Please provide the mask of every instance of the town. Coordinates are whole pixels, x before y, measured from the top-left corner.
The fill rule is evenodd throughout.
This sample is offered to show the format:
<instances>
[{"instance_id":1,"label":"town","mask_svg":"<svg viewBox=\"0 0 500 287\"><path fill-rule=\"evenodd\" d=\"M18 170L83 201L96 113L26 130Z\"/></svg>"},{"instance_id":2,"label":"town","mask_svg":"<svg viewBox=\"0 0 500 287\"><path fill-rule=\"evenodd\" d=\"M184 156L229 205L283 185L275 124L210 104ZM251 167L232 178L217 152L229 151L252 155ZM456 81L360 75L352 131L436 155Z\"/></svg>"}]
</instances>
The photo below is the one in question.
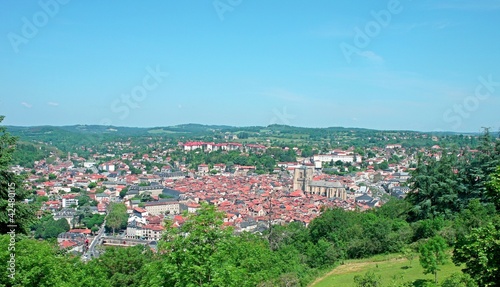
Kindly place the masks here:
<instances>
[{"instance_id":1,"label":"town","mask_svg":"<svg viewBox=\"0 0 500 287\"><path fill-rule=\"evenodd\" d=\"M400 144L389 144L363 149L353 147L317 150L308 154L296 146L274 146L254 143L230 142L179 141L175 144L149 144L149 153L134 152L130 141L113 141L105 143L105 153L82 147L89 156L83 157L76 152L59 155L51 151L49 157L35 161L32 167L15 166L12 170L19 174L27 174L25 185L37 196L29 200L40 202L41 207L37 214L39 219L51 217L56 221L66 220L70 229L58 234L47 235L34 231L36 236L47 239L55 235L61 249L81 254L85 260L98 256L104 250L101 246L120 246L147 245L154 249L161 238L166 225L179 226L183 224L185 213L196 213L202 202L209 203L225 213L224 225L233 227L236 232L264 233L271 225L280 225L292 222L299 222L306 226L326 208L338 207L347 210L364 210L380 207L391 197L404 198L409 189L407 182L416 162L416 153L421 152L439 158L442 152L437 137L432 137L434 145L429 148L408 149ZM220 154L231 154L244 157L264 155L272 150L292 155L293 161L283 162L277 161L268 173L257 172L258 166L223 162L186 164L187 158L201 155ZM126 208L126 226L119 224L112 229L105 220L112 204L124 204Z\"/></svg>"}]
</instances>

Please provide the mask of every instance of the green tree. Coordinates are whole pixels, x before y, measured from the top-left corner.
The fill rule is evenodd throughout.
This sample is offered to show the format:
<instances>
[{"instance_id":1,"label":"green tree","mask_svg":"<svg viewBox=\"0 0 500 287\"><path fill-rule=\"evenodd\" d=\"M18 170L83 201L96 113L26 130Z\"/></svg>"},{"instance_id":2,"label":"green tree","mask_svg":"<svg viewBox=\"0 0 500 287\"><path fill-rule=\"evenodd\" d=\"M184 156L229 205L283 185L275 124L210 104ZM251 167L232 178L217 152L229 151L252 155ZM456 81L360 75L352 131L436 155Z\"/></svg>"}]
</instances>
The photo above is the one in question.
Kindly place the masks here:
<instances>
[{"instance_id":1,"label":"green tree","mask_svg":"<svg viewBox=\"0 0 500 287\"><path fill-rule=\"evenodd\" d=\"M128 191L128 190L127 186L126 188L124 188L120 191L119 196L119 197L123 199L126 195Z\"/></svg>"},{"instance_id":2,"label":"green tree","mask_svg":"<svg viewBox=\"0 0 500 287\"><path fill-rule=\"evenodd\" d=\"M408 201L395 198L396 197L391 197L389 201L384 204L379 208L375 210L378 216L395 219L396 218L406 220L408 216L408 213L411 207L411 205Z\"/></svg>"},{"instance_id":3,"label":"green tree","mask_svg":"<svg viewBox=\"0 0 500 287\"><path fill-rule=\"evenodd\" d=\"M104 222L105 215L95 214L86 214L84 218L83 217L81 221L87 228L91 228L99 226Z\"/></svg>"},{"instance_id":4,"label":"green tree","mask_svg":"<svg viewBox=\"0 0 500 287\"><path fill-rule=\"evenodd\" d=\"M428 219L438 216L444 216L449 217L455 212L459 210L460 203L458 194L466 187L458 183L458 175L455 171L457 166L456 162L457 158L455 154L445 154L444 152L442 157L439 161L434 158L419 156L417 168L412 172L412 176L409 182L411 191L405 199L409 201L413 207L410 214L412 220Z\"/></svg>"},{"instance_id":5,"label":"green tree","mask_svg":"<svg viewBox=\"0 0 500 287\"><path fill-rule=\"evenodd\" d=\"M409 261L409 266L407 267L412 267L412 262L415 257L415 255L414 251L409 247L407 246L403 248L402 251L403 256Z\"/></svg>"},{"instance_id":6,"label":"green tree","mask_svg":"<svg viewBox=\"0 0 500 287\"><path fill-rule=\"evenodd\" d=\"M49 200L49 197L47 196L40 196L36 197L36 202L39 203L45 202Z\"/></svg>"},{"instance_id":7,"label":"green tree","mask_svg":"<svg viewBox=\"0 0 500 287\"><path fill-rule=\"evenodd\" d=\"M90 205L92 200L89 196L84 194L85 195L81 195L77 197L79 206L81 206Z\"/></svg>"},{"instance_id":8,"label":"green tree","mask_svg":"<svg viewBox=\"0 0 500 287\"><path fill-rule=\"evenodd\" d=\"M70 226L66 219L61 218L55 221L52 215L48 215L35 224L33 228L35 232L34 235L35 238L42 238L44 239L57 238L58 235L62 233L70 230Z\"/></svg>"},{"instance_id":9,"label":"green tree","mask_svg":"<svg viewBox=\"0 0 500 287\"><path fill-rule=\"evenodd\" d=\"M153 200L153 198L151 192L145 191L147 192L144 192L138 196L142 203L143 202L148 202Z\"/></svg>"},{"instance_id":10,"label":"green tree","mask_svg":"<svg viewBox=\"0 0 500 287\"><path fill-rule=\"evenodd\" d=\"M483 203L498 201L496 189L487 185L496 179L494 173L500 162L500 140L494 142L486 129L485 133L481 136L479 145L476 152L448 149L439 160L432 157L419 155L417 168L412 173L412 177L409 181L409 185L412 189L406 198L414 206L410 214L413 221L441 216L452 219L455 214L468 207L470 201L478 199Z\"/></svg>"},{"instance_id":11,"label":"green tree","mask_svg":"<svg viewBox=\"0 0 500 287\"><path fill-rule=\"evenodd\" d=\"M27 204L23 201L30 195L29 191L25 190L22 183L23 178L10 171L10 165L12 162L12 156L17 142L17 138L10 135L4 126L0 126L0 233L5 234L13 229L7 225L16 225L16 233L28 233L30 225L35 221L35 214L36 206L33 204ZM0 124L3 120L5 116L0 116Z\"/></svg>"},{"instance_id":12,"label":"green tree","mask_svg":"<svg viewBox=\"0 0 500 287\"><path fill-rule=\"evenodd\" d=\"M444 227L447 222L441 217L434 217L436 218L427 219L418 221L412 224L412 228L414 229L413 236L413 241L416 241L420 239L430 238L438 234L439 231Z\"/></svg>"},{"instance_id":13,"label":"green tree","mask_svg":"<svg viewBox=\"0 0 500 287\"><path fill-rule=\"evenodd\" d=\"M326 266L331 266L338 260L342 259L343 255L337 247L333 244L322 238L315 244L308 244L306 253L308 256L307 262L310 267L314 268Z\"/></svg>"},{"instance_id":14,"label":"green tree","mask_svg":"<svg viewBox=\"0 0 500 287\"><path fill-rule=\"evenodd\" d=\"M496 223L490 223L486 226L477 228L471 231L471 233L461 240L458 241L455 247L453 258L453 262L457 265L465 264L466 268L462 271L468 274L477 282L479 286L497 286L498 282L500 282L500 257L497 255L500 254L500 231L498 219Z\"/></svg>"},{"instance_id":15,"label":"green tree","mask_svg":"<svg viewBox=\"0 0 500 287\"><path fill-rule=\"evenodd\" d=\"M311 146L306 146L301 149L302 153L301 154L302 157L311 157L315 154L313 153L315 152Z\"/></svg>"},{"instance_id":16,"label":"green tree","mask_svg":"<svg viewBox=\"0 0 500 287\"><path fill-rule=\"evenodd\" d=\"M495 205L498 211L499 209L500 211L500 166L498 166L494 172L490 174L490 179L488 183L487 182L488 195L491 200Z\"/></svg>"},{"instance_id":17,"label":"green tree","mask_svg":"<svg viewBox=\"0 0 500 287\"><path fill-rule=\"evenodd\" d=\"M377 275L373 272L368 272L363 275L364 276L358 275L354 276L354 280L355 284L356 287L380 287L381 285L381 276Z\"/></svg>"},{"instance_id":18,"label":"green tree","mask_svg":"<svg viewBox=\"0 0 500 287\"><path fill-rule=\"evenodd\" d=\"M55 223L56 226L61 229L65 232L70 230L70 226L67 220L63 218L56 220Z\"/></svg>"},{"instance_id":19,"label":"green tree","mask_svg":"<svg viewBox=\"0 0 500 287\"><path fill-rule=\"evenodd\" d=\"M221 242L231 236L230 229L221 229L223 216L220 212L216 212L215 207L203 204L197 216L191 216L180 228L172 227L169 222L163 240L160 245L160 250L166 254L162 259L161 269L168 273L161 276L160 281L152 279L149 285L156 286L164 285L167 286L208 286L214 280L213 276L216 275L214 271L217 264L214 260L215 253L221 247Z\"/></svg>"},{"instance_id":20,"label":"green tree","mask_svg":"<svg viewBox=\"0 0 500 287\"><path fill-rule=\"evenodd\" d=\"M489 132L489 129L485 128L484 133L480 136L477 151L473 153L471 152L465 153L461 158L464 163L458 171L461 180L467 188L467 193L463 195L465 203L470 199L474 198L478 198L482 201L494 201L495 197L492 198L488 191L488 183L491 179L491 175L494 174L498 166L500 166L500 140L498 139L494 141Z\"/></svg>"},{"instance_id":21,"label":"green tree","mask_svg":"<svg viewBox=\"0 0 500 287\"><path fill-rule=\"evenodd\" d=\"M475 199L470 201L468 207L460 212L456 217L453 223L453 231L455 232L457 240L461 240L475 228L481 227L486 225L491 222L494 217L496 212L495 207L492 203L481 203L479 199Z\"/></svg>"},{"instance_id":22,"label":"green tree","mask_svg":"<svg viewBox=\"0 0 500 287\"><path fill-rule=\"evenodd\" d=\"M73 265L73 269L67 270L67 272L74 272L75 281L70 286L68 283L68 287L92 287L96 286L109 287L113 287L112 283L108 278L108 273L104 265L99 263L98 259L96 260L92 260L87 263L81 262L80 260Z\"/></svg>"},{"instance_id":23,"label":"green tree","mask_svg":"<svg viewBox=\"0 0 500 287\"><path fill-rule=\"evenodd\" d=\"M79 188L77 187L71 187L70 189L72 193L79 193L83 191Z\"/></svg>"},{"instance_id":24,"label":"green tree","mask_svg":"<svg viewBox=\"0 0 500 287\"><path fill-rule=\"evenodd\" d=\"M269 248L266 241L253 235L234 236L232 228L223 227L223 213L216 211L215 206L203 203L197 215L188 215L184 224L179 227L172 226L172 222L167 221L164 237L159 244L159 259L146 265L148 275L144 277L142 285L147 286L254 286L270 278L278 278L280 266L276 266L273 257L273 253Z\"/></svg>"},{"instance_id":25,"label":"green tree","mask_svg":"<svg viewBox=\"0 0 500 287\"><path fill-rule=\"evenodd\" d=\"M474 280L467 274L461 273L454 273L448 277L442 282L440 286L443 287L476 287L478 286Z\"/></svg>"},{"instance_id":26,"label":"green tree","mask_svg":"<svg viewBox=\"0 0 500 287\"><path fill-rule=\"evenodd\" d=\"M113 234L114 235L117 229L125 228L127 224L128 215L126 211L126 206L122 203L111 203L109 207L109 213L106 219L106 227L112 230Z\"/></svg>"},{"instance_id":27,"label":"green tree","mask_svg":"<svg viewBox=\"0 0 500 287\"><path fill-rule=\"evenodd\" d=\"M383 162L379 164L379 168L383 170L385 170L389 168L389 165L387 161L383 161Z\"/></svg>"},{"instance_id":28,"label":"green tree","mask_svg":"<svg viewBox=\"0 0 500 287\"><path fill-rule=\"evenodd\" d=\"M103 270L105 276L112 286L139 286L143 276L143 271L142 267L147 263L152 262L152 253L149 248L138 244L137 246L124 248L118 247L108 247L102 256L100 256L98 260L93 260L88 263L88 265L94 265L92 268Z\"/></svg>"},{"instance_id":29,"label":"green tree","mask_svg":"<svg viewBox=\"0 0 500 287\"><path fill-rule=\"evenodd\" d=\"M52 245L45 241L41 241L25 238L18 240L14 246L14 249L9 249L10 235L0 235L0 258L1 262L7 262L11 259L11 254L15 254L15 273L12 279L8 276L12 273L7 268L3 268L0 272L0 286L40 286L47 287L51 286L62 287L78 286L74 279L72 270L76 261L65 256L59 255L58 247Z\"/></svg>"},{"instance_id":30,"label":"green tree","mask_svg":"<svg viewBox=\"0 0 500 287\"><path fill-rule=\"evenodd\" d=\"M420 257L419 256L420 263L424 270L424 274L432 273L435 277L435 283L437 284L438 281L437 276L437 271L440 271L439 266L445 264L447 260L446 247L447 247L445 239L440 236L436 236L431 238L426 242L421 245L419 249Z\"/></svg>"}]
</instances>

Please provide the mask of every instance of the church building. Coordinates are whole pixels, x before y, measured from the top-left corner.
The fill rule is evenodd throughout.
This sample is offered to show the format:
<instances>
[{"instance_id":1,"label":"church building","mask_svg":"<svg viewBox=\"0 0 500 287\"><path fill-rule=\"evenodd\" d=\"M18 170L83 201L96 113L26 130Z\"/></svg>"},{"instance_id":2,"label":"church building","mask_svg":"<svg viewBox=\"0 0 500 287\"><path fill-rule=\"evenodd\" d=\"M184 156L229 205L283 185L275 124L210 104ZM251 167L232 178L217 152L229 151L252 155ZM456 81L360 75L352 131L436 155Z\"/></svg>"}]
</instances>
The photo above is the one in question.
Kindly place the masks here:
<instances>
[{"instance_id":1,"label":"church building","mask_svg":"<svg viewBox=\"0 0 500 287\"><path fill-rule=\"evenodd\" d=\"M306 166L294 169L293 186L293 190L302 190L306 194L316 194L330 198L339 198L343 200L347 200L347 193L345 188L341 183L337 181L332 181L334 182L320 180L314 181L313 179L314 167Z\"/></svg>"}]
</instances>

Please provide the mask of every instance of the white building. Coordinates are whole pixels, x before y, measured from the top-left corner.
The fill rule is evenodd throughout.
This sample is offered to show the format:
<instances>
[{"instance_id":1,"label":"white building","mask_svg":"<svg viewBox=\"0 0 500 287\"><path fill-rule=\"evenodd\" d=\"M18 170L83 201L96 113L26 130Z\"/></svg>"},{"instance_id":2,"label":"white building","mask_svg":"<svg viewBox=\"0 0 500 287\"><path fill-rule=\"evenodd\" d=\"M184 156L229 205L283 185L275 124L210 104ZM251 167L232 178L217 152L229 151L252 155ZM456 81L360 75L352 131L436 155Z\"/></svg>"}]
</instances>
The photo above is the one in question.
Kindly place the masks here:
<instances>
[{"instance_id":1,"label":"white building","mask_svg":"<svg viewBox=\"0 0 500 287\"><path fill-rule=\"evenodd\" d=\"M343 152L333 152L335 153L327 154L321 154L315 155L314 154L313 159L315 166L315 168L321 168L323 164L323 163L327 163L340 161L344 163L350 162L351 163L355 162L360 163L362 162L361 157L360 155L357 155L353 153Z\"/></svg>"},{"instance_id":2,"label":"white building","mask_svg":"<svg viewBox=\"0 0 500 287\"><path fill-rule=\"evenodd\" d=\"M104 163L100 165L99 166L99 170L103 171L114 172L116 167L115 168L115 164L111 163Z\"/></svg>"},{"instance_id":3,"label":"white building","mask_svg":"<svg viewBox=\"0 0 500 287\"><path fill-rule=\"evenodd\" d=\"M95 166L96 162L84 162L84 168L91 168Z\"/></svg>"},{"instance_id":4,"label":"white building","mask_svg":"<svg viewBox=\"0 0 500 287\"><path fill-rule=\"evenodd\" d=\"M67 208L74 204L76 206L78 206L78 199L72 198L63 198L62 201L62 208Z\"/></svg>"},{"instance_id":5,"label":"white building","mask_svg":"<svg viewBox=\"0 0 500 287\"><path fill-rule=\"evenodd\" d=\"M157 202L149 202L145 203L145 210L152 216L156 216L162 214L179 214L180 212L180 206L178 201L159 201Z\"/></svg>"}]
</instances>

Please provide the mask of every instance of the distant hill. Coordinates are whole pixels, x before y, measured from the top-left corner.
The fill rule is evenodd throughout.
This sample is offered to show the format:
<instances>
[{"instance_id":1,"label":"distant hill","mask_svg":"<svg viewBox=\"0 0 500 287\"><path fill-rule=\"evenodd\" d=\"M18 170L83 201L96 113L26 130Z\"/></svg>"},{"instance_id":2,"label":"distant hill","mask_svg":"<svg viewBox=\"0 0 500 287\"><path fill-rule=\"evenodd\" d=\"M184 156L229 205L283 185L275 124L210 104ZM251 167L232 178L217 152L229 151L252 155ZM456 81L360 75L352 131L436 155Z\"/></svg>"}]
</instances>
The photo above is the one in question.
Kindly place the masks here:
<instances>
[{"instance_id":1,"label":"distant hill","mask_svg":"<svg viewBox=\"0 0 500 287\"><path fill-rule=\"evenodd\" d=\"M202 133L218 131L226 132L247 131L258 131L263 129L282 132L311 132L320 131L343 132L382 132L391 133L398 132L421 133L425 133L433 135L456 135L460 134L477 135L480 133L463 133L446 131L424 132L405 130L379 130L362 128L348 127L337 127L317 128L299 127L275 124L267 126L252 126L242 127L222 125L207 125L191 123L172 126L160 127L131 127L115 126L93 125L45 126L6 126L11 133L17 135L22 135L47 134L55 132L62 133L67 132L72 133L95 134L112 134L114 133L124 135L144 135L153 132L163 131L167 132L184 133Z\"/></svg>"},{"instance_id":2,"label":"distant hill","mask_svg":"<svg viewBox=\"0 0 500 287\"><path fill-rule=\"evenodd\" d=\"M8 130L13 134L18 135L27 135L42 134L59 133L63 134L67 133L92 134L99 134L118 133L123 134L136 135L144 133L144 128L122 127L107 126L97 125L72 125L70 126L30 126L26 127L16 126L7 126Z\"/></svg>"},{"instance_id":3,"label":"distant hill","mask_svg":"<svg viewBox=\"0 0 500 287\"><path fill-rule=\"evenodd\" d=\"M11 135L19 136L23 142L44 143L57 147L61 152L80 152L88 148L97 149L102 148L102 143L114 141L126 141L136 138L135 145L144 145L147 140L176 141L186 141L193 140L221 142L226 141L234 141L262 143L269 143L275 146L308 146L313 145L319 149L357 147L363 148L373 146L384 147L388 144L401 144L405 147L430 147L434 145L449 145L474 147L477 143L477 134L463 134L451 132L432 132L376 130L362 128L342 127L314 128L279 125L240 127L221 125L205 125L191 123L164 127L128 127L93 125L45 126L6 126Z\"/></svg>"}]
</instances>

